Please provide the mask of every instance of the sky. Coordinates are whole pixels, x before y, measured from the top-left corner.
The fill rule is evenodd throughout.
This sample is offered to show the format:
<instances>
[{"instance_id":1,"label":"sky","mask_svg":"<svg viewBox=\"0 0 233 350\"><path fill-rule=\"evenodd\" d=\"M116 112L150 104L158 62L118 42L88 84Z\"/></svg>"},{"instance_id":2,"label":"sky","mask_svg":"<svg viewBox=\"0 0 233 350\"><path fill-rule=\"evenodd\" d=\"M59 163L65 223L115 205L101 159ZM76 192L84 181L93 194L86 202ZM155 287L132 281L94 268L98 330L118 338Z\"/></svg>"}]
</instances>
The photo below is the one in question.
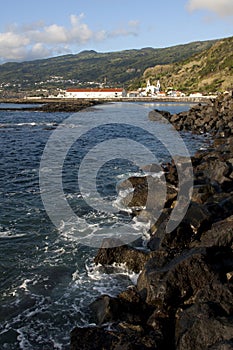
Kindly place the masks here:
<instances>
[{"instance_id":1,"label":"sky","mask_svg":"<svg viewBox=\"0 0 233 350\"><path fill-rule=\"evenodd\" d=\"M161 48L196 41L225 38L233 35L233 0L134 0L41 0L37 1L29 0L0 0L0 62L33 60L68 54L76 54L84 50L94 50L100 52L119 51L129 49L139 49L145 47Z\"/></svg>"}]
</instances>

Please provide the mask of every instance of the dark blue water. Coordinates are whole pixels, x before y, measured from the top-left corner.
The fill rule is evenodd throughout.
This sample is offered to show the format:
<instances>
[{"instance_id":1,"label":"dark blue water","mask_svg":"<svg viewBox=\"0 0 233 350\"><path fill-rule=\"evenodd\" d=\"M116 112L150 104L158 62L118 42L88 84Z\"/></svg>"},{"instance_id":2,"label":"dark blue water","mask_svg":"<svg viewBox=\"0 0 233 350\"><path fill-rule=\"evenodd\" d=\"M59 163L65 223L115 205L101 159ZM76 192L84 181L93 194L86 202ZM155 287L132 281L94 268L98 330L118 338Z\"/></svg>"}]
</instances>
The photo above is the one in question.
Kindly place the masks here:
<instances>
[{"instance_id":1,"label":"dark blue water","mask_svg":"<svg viewBox=\"0 0 233 350\"><path fill-rule=\"evenodd\" d=\"M143 145L155 153L158 161L169 159L169 153L164 145L143 130L134 126L140 118L143 125L150 125L153 129L156 123L149 121L147 117L148 111L155 108L169 111L173 113L189 109L189 104L131 104L117 103L97 107L78 113L76 125L62 125L70 131L89 125L89 131L81 134L67 151L64 160L62 172L63 190L65 198L78 218L78 233L73 231L72 222L68 226L62 220L56 227L45 209L42 200L38 173L48 171L48 179L54 179L49 165L40 170L42 157L47 142L58 126L71 116L67 113L50 113L23 111L0 111L0 284L0 349L68 349L70 331L77 325L86 325L93 321L88 306L100 293L116 294L130 284L134 283L136 276L127 271L124 266L116 267L113 273L107 273L99 266L95 267L91 261L97 249L92 243L91 246L80 244L79 235L92 239L101 228L110 231L122 220L127 220L127 215L123 218L117 213L107 214L92 208L83 198L78 181L78 171L83 158L95 147L111 139L132 140ZM96 178L96 186L101 198L117 200L116 183L127 175L137 173L140 169L129 159L125 159L124 154L116 159L108 159L108 154L115 151L117 147L115 143L102 151L103 158L108 161L99 168ZM183 133L185 142L191 154L205 144L203 138ZM110 115L117 119L123 118L125 124L115 126L107 121ZM55 154L59 155L66 146L65 140L61 138ZM108 124L99 128L91 126L94 120ZM59 201L59 192L54 194L55 202L51 204L55 207ZM83 179L84 187L89 180L89 170L87 170L87 177ZM161 125L161 134L166 131L166 125ZM98 202L98 197L93 196L93 200ZM130 145L132 154L134 150ZM92 196L92 192L86 195Z\"/></svg>"}]
</instances>

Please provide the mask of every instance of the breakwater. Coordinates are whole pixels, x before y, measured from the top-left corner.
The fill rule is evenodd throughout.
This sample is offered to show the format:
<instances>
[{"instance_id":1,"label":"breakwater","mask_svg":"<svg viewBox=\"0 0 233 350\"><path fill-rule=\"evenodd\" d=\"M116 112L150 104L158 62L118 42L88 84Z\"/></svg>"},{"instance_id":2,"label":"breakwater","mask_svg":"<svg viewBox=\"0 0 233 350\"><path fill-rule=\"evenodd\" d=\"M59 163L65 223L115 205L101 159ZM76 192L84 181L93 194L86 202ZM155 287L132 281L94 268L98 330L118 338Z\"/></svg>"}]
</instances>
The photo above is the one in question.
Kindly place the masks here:
<instances>
[{"instance_id":1,"label":"breakwater","mask_svg":"<svg viewBox=\"0 0 233 350\"><path fill-rule=\"evenodd\" d=\"M165 230L172 209L177 201L178 183L177 169L174 162L162 164L167 186L174 190L168 192L166 205L158 221L150 229L146 248L124 245L113 248L111 242L106 241L95 257L95 263L107 268L109 265L123 263L132 271L140 273L136 284L113 298L106 294L99 297L91 306L96 327L75 327L71 334L71 350L83 349L87 350L114 349L118 348L130 350L143 349L175 349L180 350L229 349L233 347L232 335L233 331L232 317L233 313L233 254L232 250L233 242L233 141L232 128L233 104L232 93L221 97L207 105L199 105L190 111L176 114L162 113L178 130L212 134L212 142L208 150L198 151L192 158L194 185L188 210L181 223L170 233ZM134 202L143 207L145 198L142 194L147 191L147 178L128 178L134 188ZM153 216L153 210L143 209L145 218ZM183 160L183 173L185 182L185 160Z\"/></svg>"}]
</instances>

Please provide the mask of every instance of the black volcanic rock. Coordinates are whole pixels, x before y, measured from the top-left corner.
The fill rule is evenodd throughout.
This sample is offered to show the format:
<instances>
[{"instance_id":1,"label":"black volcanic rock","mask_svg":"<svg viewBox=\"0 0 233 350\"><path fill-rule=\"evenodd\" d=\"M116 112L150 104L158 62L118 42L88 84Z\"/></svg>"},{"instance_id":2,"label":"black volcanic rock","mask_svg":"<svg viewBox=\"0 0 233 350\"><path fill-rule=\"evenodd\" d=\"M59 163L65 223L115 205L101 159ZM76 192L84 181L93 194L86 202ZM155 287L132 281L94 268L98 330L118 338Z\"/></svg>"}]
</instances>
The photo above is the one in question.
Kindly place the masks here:
<instances>
[{"instance_id":1,"label":"black volcanic rock","mask_svg":"<svg viewBox=\"0 0 233 350\"><path fill-rule=\"evenodd\" d=\"M233 248L233 216L231 216L226 219L221 221L216 222L212 225L211 229L203 233L202 234L199 240L200 241L195 241L190 245L193 247L226 247Z\"/></svg>"},{"instance_id":2,"label":"black volcanic rock","mask_svg":"<svg viewBox=\"0 0 233 350\"><path fill-rule=\"evenodd\" d=\"M132 208L140 208L145 207L149 210L161 210L164 205L167 206L175 199L177 195L177 191L174 186L167 184L161 179L156 177L150 176L131 177L124 181L118 185L118 190L129 190L131 187L133 190L133 194L131 193L127 194L121 201L125 206Z\"/></svg>"},{"instance_id":3,"label":"black volcanic rock","mask_svg":"<svg viewBox=\"0 0 233 350\"><path fill-rule=\"evenodd\" d=\"M144 325L151 313L151 309L142 299L135 286L131 286L125 291L119 294L118 297L111 297L107 295L102 295L91 304L90 307L94 313L96 320L99 325L109 322L114 323L112 322L123 321L131 324L140 325Z\"/></svg>"},{"instance_id":4,"label":"black volcanic rock","mask_svg":"<svg viewBox=\"0 0 233 350\"><path fill-rule=\"evenodd\" d=\"M183 162L183 179L178 179L177 169L180 160L162 165L168 187L171 191L166 198L165 205L157 221L153 223L153 207L140 209L148 195L148 177L133 177L120 185L123 191L131 187L135 190L133 202L138 204L138 209L133 211L133 215L141 215L145 222L152 221L149 232L150 236L147 245L148 251L118 244L113 249L111 241L106 241L104 246L98 251L95 262L106 266L115 263L125 263L128 268L140 273L136 286L130 288L113 298L109 296L102 296L91 305L98 327L76 328L71 334L71 350L83 349L114 350L120 349L135 350L143 349L176 350L227 350L233 348L233 136L232 113L233 109L232 94L227 94L203 106L200 104L193 107L190 111L171 116L166 113L162 114L171 121L178 130L191 130L195 132L210 132L214 137L214 141L206 151L199 151L192 157L194 184L194 189L186 215L172 232L167 232L166 228L176 201L178 182L185 181L187 168ZM159 191L152 191L154 201ZM158 119L157 111L150 116ZM153 172L151 165L144 169ZM160 171L156 164L154 171Z\"/></svg>"},{"instance_id":5,"label":"black volcanic rock","mask_svg":"<svg viewBox=\"0 0 233 350\"><path fill-rule=\"evenodd\" d=\"M175 334L176 342L176 350L187 350L220 349L225 350L233 348L233 341L232 337L233 333L233 318L226 315L219 305L215 303L197 303L186 309L178 309L176 316Z\"/></svg>"},{"instance_id":6,"label":"black volcanic rock","mask_svg":"<svg viewBox=\"0 0 233 350\"><path fill-rule=\"evenodd\" d=\"M187 112L182 112L178 114L172 115L164 115L174 126L178 130L191 131L197 133L209 133L216 136L221 137L228 137L233 134L233 121L232 117L233 113L233 106L232 91L231 93L224 95L219 96L216 100L208 101L203 105L199 104L194 106Z\"/></svg>"},{"instance_id":7,"label":"black volcanic rock","mask_svg":"<svg viewBox=\"0 0 233 350\"><path fill-rule=\"evenodd\" d=\"M117 244L111 240L104 240L102 247L98 251L96 256L94 260L95 264L108 265L112 265L113 263L122 264L124 263L128 269L137 273L141 271L146 262L150 257L150 253L146 252L147 251L137 249L128 245L113 246Z\"/></svg>"},{"instance_id":8,"label":"black volcanic rock","mask_svg":"<svg viewBox=\"0 0 233 350\"><path fill-rule=\"evenodd\" d=\"M120 322L115 328L113 325L111 330L103 327L99 327L75 328L71 333L71 345L70 350L118 350L149 350L149 349L153 350L160 349L161 335L151 329L149 330L144 330L141 326L128 324L124 322Z\"/></svg>"},{"instance_id":9,"label":"black volcanic rock","mask_svg":"<svg viewBox=\"0 0 233 350\"><path fill-rule=\"evenodd\" d=\"M206 295L207 289L211 290L214 284L220 285L219 279L211 265L206 262L207 254L205 250L198 251L194 250L176 257L162 268L151 268L146 265L139 277L137 285L139 291L145 295L146 301L149 305L153 305L158 310L170 312L185 303L192 303L193 298L197 299L200 292L204 287L203 295ZM200 297L204 300L204 296Z\"/></svg>"}]
</instances>

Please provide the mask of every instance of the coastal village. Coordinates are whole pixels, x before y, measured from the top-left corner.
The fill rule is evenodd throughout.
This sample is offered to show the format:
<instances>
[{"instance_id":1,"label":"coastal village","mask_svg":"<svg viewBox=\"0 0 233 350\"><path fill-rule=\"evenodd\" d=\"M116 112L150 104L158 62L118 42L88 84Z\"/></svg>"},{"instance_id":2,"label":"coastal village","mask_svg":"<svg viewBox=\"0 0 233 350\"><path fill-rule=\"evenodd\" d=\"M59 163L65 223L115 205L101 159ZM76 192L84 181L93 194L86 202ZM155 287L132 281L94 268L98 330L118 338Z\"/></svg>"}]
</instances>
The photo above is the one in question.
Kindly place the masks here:
<instances>
[{"instance_id":1,"label":"coastal village","mask_svg":"<svg viewBox=\"0 0 233 350\"><path fill-rule=\"evenodd\" d=\"M43 98L54 99L121 99L128 98L126 99L149 98L161 99L168 98L183 98L187 97L194 98L216 97L216 95L204 95L199 92L192 93L188 95L181 91L177 90L171 88L162 90L159 79L157 81L156 85L151 84L150 79L148 79L145 86L136 90L132 91L128 91L124 88L107 87L103 84L99 84L99 87L92 87L78 88L74 87L65 89L56 88L58 89L50 95L49 90L45 89L38 89L31 93L24 96L25 99L39 99ZM97 85L97 83L93 82L89 82L90 85Z\"/></svg>"},{"instance_id":2,"label":"coastal village","mask_svg":"<svg viewBox=\"0 0 233 350\"><path fill-rule=\"evenodd\" d=\"M124 88L87 88L84 89L70 88L64 91L60 91L56 97L61 98L115 98L134 97L132 98L141 97L163 97L167 95L164 92L160 91L160 83L158 79L157 86L151 85L149 78L147 84L145 88L138 89L137 91L131 91L127 92Z\"/></svg>"}]
</instances>

